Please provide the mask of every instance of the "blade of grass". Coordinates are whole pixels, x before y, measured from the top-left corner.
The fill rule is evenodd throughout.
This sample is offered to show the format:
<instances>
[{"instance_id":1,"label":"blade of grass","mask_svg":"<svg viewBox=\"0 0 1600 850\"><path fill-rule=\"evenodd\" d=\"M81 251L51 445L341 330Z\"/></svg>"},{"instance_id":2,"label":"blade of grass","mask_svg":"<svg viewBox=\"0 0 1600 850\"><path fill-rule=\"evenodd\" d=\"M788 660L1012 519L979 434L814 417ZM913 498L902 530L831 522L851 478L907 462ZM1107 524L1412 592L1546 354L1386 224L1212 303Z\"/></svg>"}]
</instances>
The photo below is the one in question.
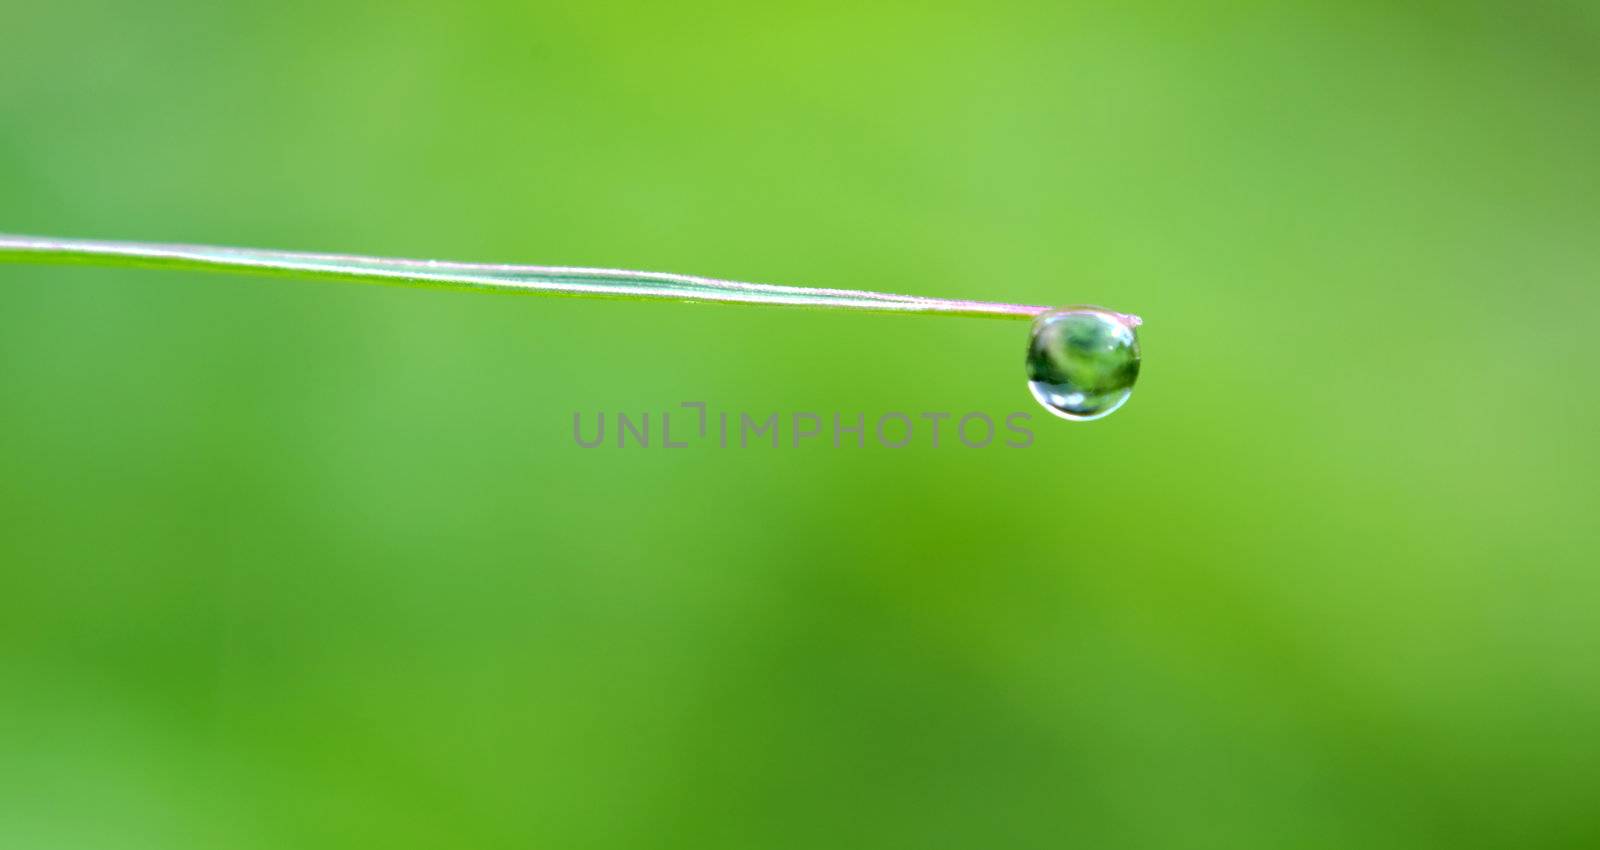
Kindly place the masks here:
<instances>
[{"instance_id":1,"label":"blade of grass","mask_svg":"<svg viewBox=\"0 0 1600 850\"><path fill-rule=\"evenodd\" d=\"M194 245L51 238L0 234L0 262L37 263L202 270L375 283L413 287L613 299L743 303L830 309L1016 319L1029 319L1050 308L995 302L933 298L858 290L813 288L750 283L657 272L551 266L482 264L383 258Z\"/></svg>"}]
</instances>

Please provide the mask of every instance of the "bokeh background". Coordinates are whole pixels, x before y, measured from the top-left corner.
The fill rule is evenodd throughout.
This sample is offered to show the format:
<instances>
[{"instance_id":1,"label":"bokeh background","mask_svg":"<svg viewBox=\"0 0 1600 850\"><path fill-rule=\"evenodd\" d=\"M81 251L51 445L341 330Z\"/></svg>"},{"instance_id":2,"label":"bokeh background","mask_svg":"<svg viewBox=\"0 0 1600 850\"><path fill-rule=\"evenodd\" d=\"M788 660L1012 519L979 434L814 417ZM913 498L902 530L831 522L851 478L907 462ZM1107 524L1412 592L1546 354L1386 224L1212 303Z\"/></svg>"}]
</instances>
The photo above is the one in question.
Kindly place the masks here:
<instances>
[{"instance_id":1,"label":"bokeh background","mask_svg":"<svg viewBox=\"0 0 1600 850\"><path fill-rule=\"evenodd\" d=\"M10 848L551 847L612 848L1571 847L1600 845L1600 602L1595 379L1600 263L1600 10L1578 2L560 4L60 0L6 5L0 53L0 231L513 262L589 264L1034 303L1097 303L1144 314L1144 378L1124 411L1088 427L1045 420L1023 390L1021 323L492 296L136 270L0 267L0 845ZM913 447L581 450L570 437L574 411L660 411L696 399L731 411L1032 411L1037 440L1028 450Z\"/></svg>"}]
</instances>

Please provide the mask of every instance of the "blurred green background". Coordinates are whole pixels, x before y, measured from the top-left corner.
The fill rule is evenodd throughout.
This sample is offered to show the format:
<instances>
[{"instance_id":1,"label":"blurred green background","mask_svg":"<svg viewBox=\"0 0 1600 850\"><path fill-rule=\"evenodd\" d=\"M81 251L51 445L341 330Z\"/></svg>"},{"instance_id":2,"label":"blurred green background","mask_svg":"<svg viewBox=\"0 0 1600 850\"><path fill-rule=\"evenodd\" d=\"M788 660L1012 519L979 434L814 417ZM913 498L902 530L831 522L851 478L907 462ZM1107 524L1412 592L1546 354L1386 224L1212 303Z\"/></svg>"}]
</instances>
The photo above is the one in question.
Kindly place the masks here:
<instances>
[{"instance_id":1,"label":"blurred green background","mask_svg":"<svg viewBox=\"0 0 1600 850\"><path fill-rule=\"evenodd\" d=\"M1099 303L1145 316L1143 383L1124 411L1092 426L1049 421L1022 386L1022 323L489 296L136 270L0 267L0 845L8 848L413 847L1574 847L1600 844L1600 599L1594 342L1600 286L1600 9L1585 3L603 4L81 2L8 4L0 53L0 231L513 262L589 264L1034 303ZM581 450L570 437L574 411L660 411L694 399L731 411L1030 411L1037 440L1028 450L962 448Z\"/></svg>"}]
</instances>

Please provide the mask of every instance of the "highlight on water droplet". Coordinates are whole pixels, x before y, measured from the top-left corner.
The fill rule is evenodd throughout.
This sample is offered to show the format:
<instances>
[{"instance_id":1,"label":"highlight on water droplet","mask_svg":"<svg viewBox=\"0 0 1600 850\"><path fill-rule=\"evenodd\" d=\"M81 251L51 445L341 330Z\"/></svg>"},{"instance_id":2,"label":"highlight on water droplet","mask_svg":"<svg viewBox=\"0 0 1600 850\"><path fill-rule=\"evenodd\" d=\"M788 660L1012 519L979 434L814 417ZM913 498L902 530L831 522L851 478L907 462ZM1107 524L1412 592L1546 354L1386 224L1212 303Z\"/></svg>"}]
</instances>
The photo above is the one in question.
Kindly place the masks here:
<instances>
[{"instance_id":1,"label":"highlight on water droplet","mask_svg":"<svg viewBox=\"0 0 1600 850\"><path fill-rule=\"evenodd\" d=\"M1140 369L1140 351L1136 331L1141 319L1094 306L1074 306L1053 309L1038 315L1033 322L1026 362L1030 393L1053 415L1078 422L1103 418L1121 407L1130 397Z\"/></svg>"}]
</instances>

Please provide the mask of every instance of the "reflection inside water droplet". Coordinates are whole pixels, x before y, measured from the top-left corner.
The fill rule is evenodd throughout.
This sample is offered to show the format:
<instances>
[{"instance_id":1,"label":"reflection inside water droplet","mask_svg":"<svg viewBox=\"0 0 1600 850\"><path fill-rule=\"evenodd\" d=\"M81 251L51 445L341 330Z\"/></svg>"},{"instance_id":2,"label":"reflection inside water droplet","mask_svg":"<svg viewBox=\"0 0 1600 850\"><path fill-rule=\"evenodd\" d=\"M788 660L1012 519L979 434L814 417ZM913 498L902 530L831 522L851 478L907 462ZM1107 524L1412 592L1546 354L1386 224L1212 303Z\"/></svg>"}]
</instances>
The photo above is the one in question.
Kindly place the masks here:
<instances>
[{"instance_id":1,"label":"reflection inside water droplet","mask_svg":"<svg viewBox=\"0 0 1600 850\"><path fill-rule=\"evenodd\" d=\"M1082 306L1053 309L1034 319L1026 362L1030 393L1052 413L1067 420L1084 421L1101 418L1115 411L1129 399L1140 368L1140 350L1135 330L1140 319L1096 307Z\"/></svg>"}]
</instances>

